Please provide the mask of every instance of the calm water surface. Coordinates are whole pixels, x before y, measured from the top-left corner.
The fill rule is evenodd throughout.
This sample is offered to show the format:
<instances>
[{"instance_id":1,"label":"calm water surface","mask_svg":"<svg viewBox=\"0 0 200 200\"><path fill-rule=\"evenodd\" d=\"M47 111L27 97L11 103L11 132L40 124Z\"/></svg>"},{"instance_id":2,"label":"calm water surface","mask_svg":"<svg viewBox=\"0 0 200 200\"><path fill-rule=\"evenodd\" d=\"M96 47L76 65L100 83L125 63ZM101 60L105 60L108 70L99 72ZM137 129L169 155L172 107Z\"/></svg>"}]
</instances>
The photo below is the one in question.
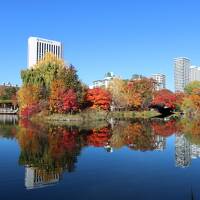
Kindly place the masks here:
<instances>
[{"instance_id":1,"label":"calm water surface","mask_svg":"<svg viewBox=\"0 0 200 200\"><path fill-rule=\"evenodd\" d=\"M165 121L156 120L146 121L142 120L130 122L115 122L110 125L102 122L97 124L84 125L80 127L54 126L46 126L37 124L33 124L25 120L18 121L17 118L0 116L0 123L0 199L52 199L89 200L126 199L145 200L150 199L155 200L174 199L179 200L200 199L200 135L199 128L200 124L198 120L194 121L187 120L177 121Z\"/></svg>"}]
</instances>

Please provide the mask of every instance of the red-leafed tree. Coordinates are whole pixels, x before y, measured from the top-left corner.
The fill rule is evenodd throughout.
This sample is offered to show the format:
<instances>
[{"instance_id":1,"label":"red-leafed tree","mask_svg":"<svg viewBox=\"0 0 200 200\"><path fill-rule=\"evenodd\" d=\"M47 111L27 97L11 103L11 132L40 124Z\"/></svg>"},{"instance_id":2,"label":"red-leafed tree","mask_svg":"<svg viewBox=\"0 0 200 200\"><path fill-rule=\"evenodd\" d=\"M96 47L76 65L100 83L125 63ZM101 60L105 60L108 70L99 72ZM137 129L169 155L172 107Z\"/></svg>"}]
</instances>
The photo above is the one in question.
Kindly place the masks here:
<instances>
[{"instance_id":1,"label":"red-leafed tree","mask_svg":"<svg viewBox=\"0 0 200 200\"><path fill-rule=\"evenodd\" d=\"M78 109L77 96L73 89L66 89L63 81L61 80L56 80L52 82L51 87L51 94L49 99L49 103L50 109L52 112L59 113L64 113L76 111Z\"/></svg>"},{"instance_id":2,"label":"red-leafed tree","mask_svg":"<svg viewBox=\"0 0 200 200\"><path fill-rule=\"evenodd\" d=\"M170 90L165 89L155 92L154 97L152 103L153 106L158 106L156 105L169 108L173 110L174 108L175 110L176 104L176 95L172 92Z\"/></svg>"},{"instance_id":3,"label":"red-leafed tree","mask_svg":"<svg viewBox=\"0 0 200 200\"><path fill-rule=\"evenodd\" d=\"M78 109L77 96L73 89L68 89L70 90L66 91L62 94L61 93L62 98L61 107L59 109L60 112L72 112L77 110Z\"/></svg>"},{"instance_id":4,"label":"red-leafed tree","mask_svg":"<svg viewBox=\"0 0 200 200\"><path fill-rule=\"evenodd\" d=\"M92 89L88 89L88 90L86 94L86 100L88 104L89 107L94 108L99 108L105 110L109 110L111 102L111 97L110 93L106 90L102 88L96 88Z\"/></svg>"}]
</instances>

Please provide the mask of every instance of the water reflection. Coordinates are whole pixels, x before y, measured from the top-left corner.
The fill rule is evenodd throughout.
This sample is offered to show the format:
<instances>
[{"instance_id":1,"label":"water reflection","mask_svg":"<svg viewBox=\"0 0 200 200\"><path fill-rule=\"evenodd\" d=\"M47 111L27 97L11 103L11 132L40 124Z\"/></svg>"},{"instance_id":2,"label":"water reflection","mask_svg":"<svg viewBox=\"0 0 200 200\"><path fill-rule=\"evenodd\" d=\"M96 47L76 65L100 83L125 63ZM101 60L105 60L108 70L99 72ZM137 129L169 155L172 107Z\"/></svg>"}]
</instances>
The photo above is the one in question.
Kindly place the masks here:
<instances>
[{"instance_id":1,"label":"water reflection","mask_svg":"<svg viewBox=\"0 0 200 200\"><path fill-rule=\"evenodd\" d=\"M0 114L0 124L10 124L14 125L18 123L18 115L4 115Z\"/></svg>"},{"instance_id":2,"label":"water reflection","mask_svg":"<svg viewBox=\"0 0 200 200\"><path fill-rule=\"evenodd\" d=\"M25 166L25 187L28 189L32 189L39 188L56 184L61 180L64 172L74 172L77 167L77 163L82 150L88 146L96 148L103 148L105 152L112 153L123 147L127 147L129 150L145 152L148 151L164 151L167 147L167 138L174 134L175 136L175 167L190 167L192 159L200 157L200 145L199 120L194 121L188 120L184 120L180 121L172 120L165 122L161 120L140 120L131 122L121 121L111 125L106 123L95 125L76 127L78 126L47 126L43 124L34 124L26 120L20 120L18 125L11 125L10 123L16 124L16 120L11 120L8 118L8 124L6 124L4 120L0 121L0 136L7 138L13 138L17 139L20 149L19 163L21 166Z\"/></svg>"},{"instance_id":3,"label":"water reflection","mask_svg":"<svg viewBox=\"0 0 200 200\"><path fill-rule=\"evenodd\" d=\"M176 135L175 145L175 149L176 155L175 154L176 166L179 167L188 167L191 165L192 159L195 159L200 157L200 128L199 130L200 124L200 120L196 119L191 121L190 119L184 119L179 122L179 126L181 131L182 132Z\"/></svg>"}]
</instances>

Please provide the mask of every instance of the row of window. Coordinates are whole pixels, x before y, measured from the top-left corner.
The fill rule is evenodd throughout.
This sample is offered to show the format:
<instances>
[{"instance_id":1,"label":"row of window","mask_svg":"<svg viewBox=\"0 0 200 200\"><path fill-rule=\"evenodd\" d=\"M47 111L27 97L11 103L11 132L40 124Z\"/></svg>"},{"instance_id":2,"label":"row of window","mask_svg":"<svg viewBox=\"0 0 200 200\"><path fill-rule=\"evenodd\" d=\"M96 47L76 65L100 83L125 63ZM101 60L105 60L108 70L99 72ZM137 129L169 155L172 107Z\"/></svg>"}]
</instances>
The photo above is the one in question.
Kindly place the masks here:
<instances>
[{"instance_id":1,"label":"row of window","mask_svg":"<svg viewBox=\"0 0 200 200\"><path fill-rule=\"evenodd\" d=\"M58 58L62 58L62 51L61 46L50 44L41 42L37 42L37 61L42 59L44 57L45 53L50 52L57 56Z\"/></svg>"}]
</instances>

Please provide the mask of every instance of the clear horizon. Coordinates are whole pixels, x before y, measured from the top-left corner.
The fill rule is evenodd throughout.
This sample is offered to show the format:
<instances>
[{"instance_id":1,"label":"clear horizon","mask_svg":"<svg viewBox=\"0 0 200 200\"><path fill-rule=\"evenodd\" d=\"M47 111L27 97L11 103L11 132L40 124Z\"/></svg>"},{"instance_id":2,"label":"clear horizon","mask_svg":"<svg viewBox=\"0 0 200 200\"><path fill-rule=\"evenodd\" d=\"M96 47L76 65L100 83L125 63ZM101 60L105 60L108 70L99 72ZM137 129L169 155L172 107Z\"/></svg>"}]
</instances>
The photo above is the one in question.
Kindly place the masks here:
<instances>
[{"instance_id":1,"label":"clear horizon","mask_svg":"<svg viewBox=\"0 0 200 200\"><path fill-rule=\"evenodd\" d=\"M199 0L169 0L165 2L157 0L128 0L120 1L108 0L97 1L87 0L84 1L74 0L50 2L46 0L42 1L37 0L33 2L9 0L1 3L0 14L1 36L0 83L9 82L16 84L21 84L20 73L21 69L27 68L27 41L29 36L33 36L60 41L64 44L64 59L74 65L78 71L79 76L82 81L89 85L95 80L102 79L107 71L111 71L123 78L129 78L134 74L141 74L148 76L154 73L162 73L166 75L167 81L167 88L174 90L173 69L173 58L181 56L190 58L192 65L200 65L200 59L199 55L200 49L200 42L199 38L200 32L199 20L200 15L198 11L200 6Z\"/></svg>"}]
</instances>

